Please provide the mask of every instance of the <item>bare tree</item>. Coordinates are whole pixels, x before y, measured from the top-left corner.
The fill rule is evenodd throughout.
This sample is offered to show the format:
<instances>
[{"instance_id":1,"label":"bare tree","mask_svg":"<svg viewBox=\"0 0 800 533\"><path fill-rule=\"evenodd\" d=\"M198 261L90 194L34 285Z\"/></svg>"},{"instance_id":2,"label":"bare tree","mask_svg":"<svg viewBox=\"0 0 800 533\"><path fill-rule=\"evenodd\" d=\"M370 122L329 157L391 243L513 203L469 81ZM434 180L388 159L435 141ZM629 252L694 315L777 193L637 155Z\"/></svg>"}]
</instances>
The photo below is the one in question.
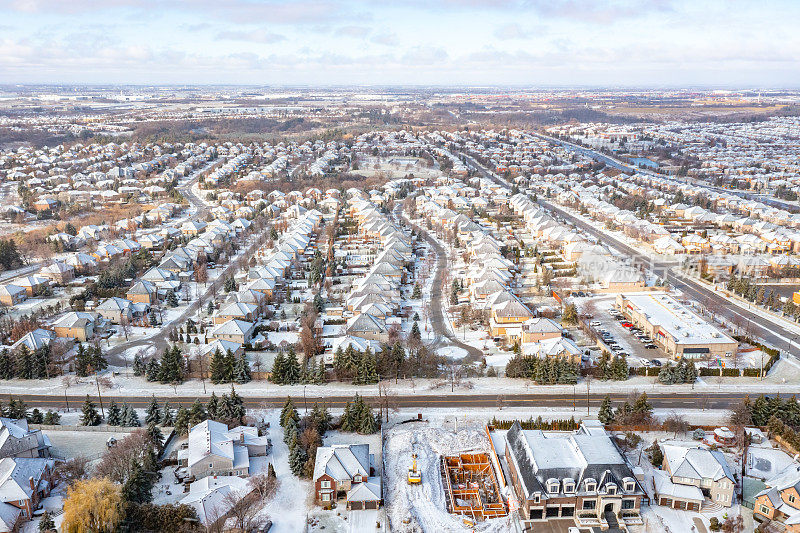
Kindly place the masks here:
<instances>
[{"instance_id":1,"label":"bare tree","mask_svg":"<svg viewBox=\"0 0 800 533\"><path fill-rule=\"evenodd\" d=\"M78 455L64 462L58 462L55 467L53 474L54 479L57 485L63 483L68 486L77 481L85 479L89 477L89 459L83 455Z\"/></svg>"},{"instance_id":2,"label":"bare tree","mask_svg":"<svg viewBox=\"0 0 800 533\"><path fill-rule=\"evenodd\" d=\"M249 480L249 485L252 489L254 494L258 496L263 501L270 499L276 493L279 481L275 477L271 477L265 472L252 476Z\"/></svg>"},{"instance_id":3,"label":"bare tree","mask_svg":"<svg viewBox=\"0 0 800 533\"><path fill-rule=\"evenodd\" d=\"M242 497L239 493L232 491L227 494L222 500L224 505L231 507L226 516L234 518L236 523L235 526L241 531L252 531L259 527L265 518L259 516L261 508L261 502L256 493L250 493Z\"/></svg>"}]
</instances>

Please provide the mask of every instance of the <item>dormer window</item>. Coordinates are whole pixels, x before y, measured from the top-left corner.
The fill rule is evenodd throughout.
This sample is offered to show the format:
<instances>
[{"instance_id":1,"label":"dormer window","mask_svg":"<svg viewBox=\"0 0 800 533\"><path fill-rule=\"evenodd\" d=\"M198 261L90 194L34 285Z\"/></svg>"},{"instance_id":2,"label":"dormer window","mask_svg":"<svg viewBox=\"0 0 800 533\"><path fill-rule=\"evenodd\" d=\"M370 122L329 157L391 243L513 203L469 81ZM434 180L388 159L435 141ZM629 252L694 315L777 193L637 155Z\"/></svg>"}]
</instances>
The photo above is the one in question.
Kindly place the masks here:
<instances>
[{"instance_id":1,"label":"dormer window","mask_svg":"<svg viewBox=\"0 0 800 533\"><path fill-rule=\"evenodd\" d=\"M567 478L563 480L564 492L564 493L568 494L572 494L575 493L575 482L573 479Z\"/></svg>"},{"instance_id":2,"label":"dormer window","mask_svg":"<svg viewBox=\"0 0 800 533\"><path fill-rule=\"evenodd\" d=\"M557 494L559 491L560 482L556 479L550 478L552 479L548 479L546 484L548 493L553 494Z\"/></svg>"},{"instance_id":3,"label":"dormer window","mask_svg":"<svg viewBox=\"0 0 800 533\"><path fill-rule=\"evenodd\" d=\"M585 491L588 492L592 492L596 491L596 486L597 488L596 482L595 480L590 478L590 479L585 480Z\"/></svg>"},{"instance_id":4,"label":"dormer window","mask_svg":"<svg viewBox=\"0 0 800 533\"><path fill-rule=\"evenodd\" d=\"M354 482L359 483L361 482L362 478L360 474L356 474L353 479Z\"/></svg>"},{"instance_id":5,"label":"dormer window","mask_svg":"<svg viewBox=\"0 0 800 533\"><path fill-rule=\"evenodd\" d=\"M631 493L635 491L635 481L631 478L627 478L623 479L624 489L626 493Z\"/></svg>"},{"instance_id":6,"label":"dormer window","mask_svg":"<svg viewBox=\"0 0 800 533\"><path fill-rule=\"evenodd\" d=\"M533 502L537 504L540 503L541 499L541 493L537 492L533 494Z\"/></svg>"},{"instance_id":7,"label":"dormer window","mask_svg":"<svg viewBox=\"0 0 800 533\"><path fill-rule=\"evenodd\" d=\"M608 483L606 486L606 493L612 495L616 494L617 492L617 488L616 484L612 483Z\"/></svg>"}]
</instances>

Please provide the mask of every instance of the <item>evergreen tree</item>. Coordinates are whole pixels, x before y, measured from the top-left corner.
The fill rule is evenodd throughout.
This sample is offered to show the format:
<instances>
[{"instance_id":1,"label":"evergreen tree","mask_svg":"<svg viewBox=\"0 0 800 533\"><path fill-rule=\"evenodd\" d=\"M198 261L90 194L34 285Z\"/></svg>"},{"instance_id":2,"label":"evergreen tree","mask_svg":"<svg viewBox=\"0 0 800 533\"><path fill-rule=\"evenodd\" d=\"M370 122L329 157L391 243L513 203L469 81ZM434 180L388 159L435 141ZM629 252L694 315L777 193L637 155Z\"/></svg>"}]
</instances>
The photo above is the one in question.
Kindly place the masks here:
<instances>
[{"instance_id":1,"label":"evergreen tree","mask_svg":"<svg viewBox=\"0 0 800 533\"><path fill-rule=\"evenodd\" d=\"M638 413L648 414L652 413L653 409L652 405L649 403L648 399L647 394L643 392L636 400L633 406L633 412Z\"/></svg>"},{"instance_id":2,"label":"evergreen tree","mask_svg":"<svg viewBox=\"0 0 800 533\"><path fill-rule=\"evenodd\" d=\"M49 346L43 346L34 351L33 356L33 375L35 379L45 379L49 377L49 369L51 362L50 350Z\"/></svg>"},{"instance_id":3,"label":"evergreen tree","mask_svg":"<svg viewBox=\"0 0 800 533\"><path fill-rule=\"evenodd\" d=\"M14 419L27 419L27 407L23 400L18 400L12 397L9 402L9 405L7 411L7 417Z\"/></svg>"},{"instance_id":4,"label":"evergreen tree","mask_svg":"<svg viewBox=\"0 0 800 533\"><path fill-rule=\"evenodd\" d=\"M146 364L141 354L137 353L134 357L133 366L133 372L135 376L144 376L146 372Z\"/></svg>"},{"instance_id":5,"label":"evergreen tree","mask_svg":"<svg viewBox=\"0 0 800 533\"><path fill-rule=\"evenodd\" d=\"M330 427L331 421L331 416L325 406L315 402L311 415L313 421L319 435L322 437Z\"/></svg>"},{"instance_id":6,"label":"evergreen tree","mask_svg":"<svg viewBox=\"0 0 800 533\"><path fill-rule=\"evenodd\" d=\"M246 411L243 400L239 394L238 396L232 384L231 389L231 393L228 399L230 407L229 408L228 418L236 420L240 425L246 415Z\"/></svg>"},{"instance_id":7,"label":"evergreen tree","mask_svg":"<svg viewBox=\"0 0 800 533\"><path fill-rule=\"evenodd\" d=\"M152 490L153 482L150 476L144 471L140 462L134 460L128 477L122 487L122 496L125 501L136 503L149 503L152 499Z\"/></svg>"},{"instance_id":8,"label":"evergreen tree","mask_svg":"<svg viewBox=\"0 0 800 533\"><path fill-rule=\"evenodd\" d=\"M421 297L421 289L419 283L415 283L414 288L412 294L412 299L420 299Z\"/></svg>"},{"instance_id":9,"label":"evergreen tree","mask_svg":"<svg viewBox=\"0 0 800 533\"><path fill-rule=\"evenodd\" d=\"M91 366L94 372L99 372L106 369L108 365L107 361L99 345L95 344L87 350Z\"/></svg>"},{"instance_id":10,"label":"evergreen tree","mask_svg":"<svg viewBox=\"0 0 800 533\"><path fill-rule=\"evenodd\" d=\"M181 349L176 344L172 347L167 347L162 355L159 373L159 380L163 383L181 383L184 378L185 368Z\"/></svg>"},{"instance_id":11,"label":"evergreen tree","mask_svg":"<svg viewBox=\"0 0 800 533\"><path fill-rule=\"evenodd\" d=\"M40 519L38 526L38 531L41 533L50 533L56 530L55 523L53 519L48 510L45 510Z\"/></svg>"},{"instance_id":12,"label":"evergreen tree","mask_svg":"<svg viewBox=\"0 0 800 533\"><path fill-rule=\"evenodd\" d=\"M5 380L9 380L14 378L15 376L14 360L11 356L10 352L7 348L3 348L0 354L0 379Z\"/></svg>"},{"instance_id":13,"label":"evergreen tree","mask_svg":"<svg viewBox=\"0 0 800 533\"><path fill-rule=\"evenodd\" d=\"M306 451L297 442L296 438L290 443L289 463L290 469L295 476L301 476L303 472L304 466L308 458Z\"/></svg>"},{"instance_id":14,"label":"evergreen tree","mask_svg":"<svg viewBox=\"0 0 800 533\"><path fill-rule=\"evenodd\" d=\"M270 379L273 383L280 384L285 384L285 358L282 350L279 350L273 363Z\"/></svg>"},{"instance_id":15,"label":"evergreen tree","mask_svg":"<svg viewBox=\"0 0 800 533\"><path fill-rule=\"evenodd\" d=\"M219 399L213 391L212 394L207 404L206 409L209 418L213 420L219 419L221 411Z\"/></svg>"},{"instance_id":16,"label":"evergreen tree","mask_svg":"<svg viewBox=\"0 0 800 533\"><path fill-rule=\"evenodd\" d=\"M373 384L378 382L378 377L376 369L376 360L368 346L366 350L361 356L358 366L356 378L354 380L354 384Z\"/></svg>"},{"instance_id":17,"label":"evergreen tree","mask_svg":"<svg viewBox=\"0 0 800 533\"><path fill-rule=\"evenodd\" d=\"M602 401L598 415L598 419L604 424L609 424L614 420L614 416L611 399L609 395L606 395Z\"/></svg>"},{"instance_id":18,"label":"evergreen tree","mask_svg":"<svg viewBox=\"0 0 800 533\"><path fill-rule=\"evenodd\" d=\"M202 403L201 403L199 399L195 399L194 403L193 403L189 412L189 426L190 428L197 424L202 422L208 418L208 417Z\"/></svg>"},{"instance_id":19,"label":"evergreen tree","mask_svg":"<svg viewBox=\"0 0 800 533\"><path fill-rule=\"evenodd\" d=\"M291 397L287 397L286 401L281 411L280 420L280 424L285 430L290 419L295 420L293 421L298 422L300 418L297 410Z\"/></svg>"},{"instance_id":20,"label":"evergreen tree","mask_svg":"<svg viewBox=\"0 0 800 533\"><path fill-rule=\"evenodd\" d=\"M236 365L236 359L232 352L228 349L225 353L224 360L224 367L223 382L228 383L233 381L234 377L234 373Z\"/></svg>"},{"instance_id":21,"label":"evergreen tree","mask_svg":"<svg viewBox=\"0 0 800 533\"><path fill-rule=\"evenodd\" d=\"M154 356L149 361L147 366L146 373L146 377L147 381L158 381L160 377L160 365L158 361Z\"/></svg>"},{"instance_id":22,"label":"evergreen tree","mask_svg":"<svg viewBox=\"0 0 800 533\"><path fill-rule=\"evenodd\" d=\"M217 347L213 353L210 364L210 372L211 380L214 384L224 382L224 364L225 364L223 352Z\"/></svg>"},{"instance_id":23,"label":"evergreen tree","mask_svg":"<svg viewBox=\"0 0 800 533\"><path fill-rule=\"evenodd\" d=\"M297 384L300 380L301 369L293 346L290 346L288 354L286 355L284 373L284 384Z\"/></svg>"},{"instance_id":24,"label":"evergreen tree","mask_svg":"<svg viewBox=\"0 0 800 533\"><path fill-rule=\"evenodd\" d=\"M658 377L659 381L663 384L674 384L676 381L675 374L673 366L668 362L659 372Z\"/></svg>"},{"instance_id":25,"label":"evergreen tree","mask_svg":"<svg viewBox=\"0 0 800 533\"><path fill-rule=\"evenodd\" d=\"M166 305L172 308L177 307L178 305L178 300L174 292L175 291L169 291L166 296L165 301Z\"/></svg>"},{"instance_id":26,"label":"evergreen tree","mask_svg":"<svg viewBox=\"0 0 800 533\"><path fill-rule=\"evenodd\" d=\"M210 300L208 302L206 311L209 316L214 314L214 307L213 302L214 301Z\"/></svg>"},{"instance_id":27,"label":"evergreen tree","mask_svg":"<svg viewBox=\"0 0 800 533\"><path fill-rule=\"evenodd\" d=\"M346 432L351 432L355 431L357 422L355 417L358 413L354 413L354 407L353 402L347 402L345 406L343 414L340 420L340 427L341 431ZM358 395L356 393L356 399L358 399Z\"/></svg>"},{"instance_id":28,"label":"evergreen tree","mask_svg":"<svg viewBox=\"0 0 800 533\"><path fill-rule=\"evenodd\" d=\"M107 421L109 426L120 426L122 421L121 418L121 412L119 406L112 400L109 406Z\"/></svg>"},{"instance_id":29,"label":"evergreen tree","mask_svg":"<svg viewBox=\"0 0 800 533\"><path fill-rule=\"evenodd\" d=\"M122 412L122 425L126 427L139 427L140 423L138 415L133 407L127 403L123 403Z\"/></svg>"},{"instance_id":30,"label":"evergreen tree","mask_svg":"<svg viewBox=\"0 0 800 533\"><path fill-rule=\"evenodd\" d=\"M43 422L43 415L39 409L38 408L34 408L31 413L29 420L30 423L35 424L42 424Z\"/></svg>"},{"instance_id":31,"label":"evergreen tree","mask_svg":"<svg viewBox=\"0 0 800 533\"><path fill-rule=\"evenodd\" d=\"M378 427L375 418L370 409L366 409L362 410L360 423L359 425L358 432L361 434L371 434L376 432Z\"/></svg>"},{"instance_id":32,"label":"evergreen tree","mask_svg":"<svg viewBox=\"0 0 800 533\"><path fill-rule=\"evenodd\" d=\"M15 366L17 370L17 377L24 379L33 379L34 375L33 358L31 353L27 345L23 344L18 348Z\"/></svg>"},{"instance_id":33,"label":"evergreen tree","mask_svg":"<svg viewBox=\"0 0 800 533\"><path fill-rule=\"evenodd\" d=\"M325 365L324 361L320 360L318 364L314 373L313 384L325 384Z\"/></svg>"},{"instance_id":34,"label":"evergreen tree","mask_svg":"<svg viewBox=\"0 0 800 533\"><path fill-rule=\"evenodd\" d=\"M236 383L243 384L251 381L251 374L250 369L245 353L243 352L236 361L236 364L234 370L234 380Z\"/></svg>"},{"instance_id":35,"label":"evergreen tree","mask_svg":"<svg viewBox=\"0 0 800 533\"><path fill-rule=\"evenodd\" d=\"M421 332L418 323L415 321L412 326L410 333L410 339L418 343L419 342L421 341Z\"/></svg>"},{"instance_id":36,"label":"evergreen tree","mask_svg":"<svg viewBox=\"0 0 800 533\"><path fill-rule=\"evenodd\" d=\"M164 441L164 438L159 426L154 423L149 423L147 427L147 434L150 441L153 447L160 453L162 449Z\"/></svg>"},{"instance_id":37,"label":"evergreen tree","mask_svg":"<svg viewBox=\"0 0 800 533\"><path fill-rule=\"evenodd\" d=\"M181 404L178 409L175 417L174 428L175 432L179 435L187 435L189 427L189 411Z\"/></svg>"},{"instance_id":38,"label":"evergreen tree","mask_svg":"<svg viewBox=\"0 0 800 533\"><path fill-rule=\"evenodd\" d=\"M100 414L98 413L94 403L87 394L85 401L83 405L82 411L81 424L85 426L96 426L100 424L101 420Z\"/></svg>"},{"instance_id":39,"label":"evergreen tree","mask_svg":"<svg viewBox=\"0 0 800 533\"><path fill-rule=\"evenodd\" d=\"M161 412L160 411L160 406L155 396L153 396L148 406L146 413L145 422L148 424L158 424L160 421Z\"/></svg>"},{"instance_id":40,"label":"evergreen tree","mask_svg":"<svg viewBox=\"0 0 800 533\"><path fill-rule=\"evenodd\" d=\"M60 415L56 412L48 410L44 416L43 423L46 425L58 425L60 422Z\"/></svg>"},{"instance_id":41,"label":"evergreen tree","mask_svg":"<svg viewBox=\"0 0 800 533\"><path fill-rule=\"evenodd\" d=\"M175 421L172 409L168 401L165 401L161 411L160 420L161 425L167 427L172 427Z\"/></svg>"}]
</instances>

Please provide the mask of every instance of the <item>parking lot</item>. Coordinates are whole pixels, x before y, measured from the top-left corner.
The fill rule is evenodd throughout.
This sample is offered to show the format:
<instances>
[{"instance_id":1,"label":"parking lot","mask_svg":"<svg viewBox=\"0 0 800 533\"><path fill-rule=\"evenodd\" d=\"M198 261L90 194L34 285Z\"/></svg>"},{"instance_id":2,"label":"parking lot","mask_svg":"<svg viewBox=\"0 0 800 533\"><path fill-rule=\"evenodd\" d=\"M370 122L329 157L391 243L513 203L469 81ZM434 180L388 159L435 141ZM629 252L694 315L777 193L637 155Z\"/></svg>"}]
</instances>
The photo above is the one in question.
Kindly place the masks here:
<instances>
[{"instance_id":1,"label":"parking lot","mask_svg":"<svg viewBox=\"0 0 800 533\"><path fill-rule=\"evenodd\" d=\"M665 352L650 339L633 327L625 327L630 325L624 317L613 308L598 309L593 318L589 320L589 326L597 336L602 347L613 354L626 354L629 366L637 366L650 365L659 366L667 360Z\"/></svg>"}]
</instances>

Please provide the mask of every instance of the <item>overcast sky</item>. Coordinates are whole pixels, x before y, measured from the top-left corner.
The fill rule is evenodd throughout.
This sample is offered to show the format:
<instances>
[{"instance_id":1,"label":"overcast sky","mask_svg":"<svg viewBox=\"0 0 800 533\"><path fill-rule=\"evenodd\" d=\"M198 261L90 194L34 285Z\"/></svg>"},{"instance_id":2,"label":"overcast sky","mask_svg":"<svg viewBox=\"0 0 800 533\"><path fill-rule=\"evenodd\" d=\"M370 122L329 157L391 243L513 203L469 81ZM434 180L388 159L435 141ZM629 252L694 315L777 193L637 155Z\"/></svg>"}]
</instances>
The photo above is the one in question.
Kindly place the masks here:
<instances>
[{"instance_id":1,"label":"overcast sky","mask_svg":"<svg viewBox=\"0 0 800 533\"><path fill-rule=\"evenodd\" d=\"M391 84L488 85L721 86L800 87L800 0L351 0L0 0L0 83L124 83L157 84L210 83L292 85Z\"/></svg>"}]
</instances>

